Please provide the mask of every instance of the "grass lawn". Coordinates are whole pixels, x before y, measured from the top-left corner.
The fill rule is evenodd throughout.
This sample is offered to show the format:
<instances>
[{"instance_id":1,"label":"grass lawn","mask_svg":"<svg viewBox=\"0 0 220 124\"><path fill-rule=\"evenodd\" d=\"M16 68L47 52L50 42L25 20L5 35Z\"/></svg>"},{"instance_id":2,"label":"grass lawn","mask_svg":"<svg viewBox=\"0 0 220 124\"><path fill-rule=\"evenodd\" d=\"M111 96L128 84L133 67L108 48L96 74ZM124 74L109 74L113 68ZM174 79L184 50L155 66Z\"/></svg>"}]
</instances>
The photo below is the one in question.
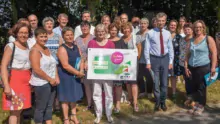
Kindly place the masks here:
<instances>
[{"instance_id":1,"label":"grass lawn","mask_svg":"<svg viewBox=\"0 0 220 124\"><path fill-rule=\"evenodd\" d=\"M133 113L133 108L126 104L122 104L121 110L120 114L116 115L113 115L115 119L116 118L124 118L129 116L133 114L138 115L136 116L143 114L153 114L154 103L153 100L150 100L146 98L141 98L143 99L139 99L139 104L140 112L136 113ZM172 112L173 111L177 110L182 107L183 107L183 103L185 100L185 91L184 84L182 83L178 83L177 86L177 98L176 103L170 100L170 95L169 95L167 96L169 97L167 100L168 111ZM84 101L82 104L78 105L78 109L77 116L80 121L84 124L93 124L93 120L95 119L95 116L93 112L88 111L84 111L84 110L86 106ZM220 85L220 81L218 81L210 86L209 88L208 86L208 94L207 99L208 103L213 103L215 104L220 102L220 89L219 91ZM62 122L62 113L60 112L53 114L53 124L61 124ZM0 124L2 124L6 120L8 116L8 112L3 111L0 106ZM29 121L25 121L21 124L34 124L33 120ZM106 119L104 115L103 118L102 122L105 122ZM171 90L170 86L168 90L169 92L169 94L170 94ZM0 91L0 94L2 94L2 88ZM1 101L0 104L2 103Z\"/></svg>"}]
</instances>

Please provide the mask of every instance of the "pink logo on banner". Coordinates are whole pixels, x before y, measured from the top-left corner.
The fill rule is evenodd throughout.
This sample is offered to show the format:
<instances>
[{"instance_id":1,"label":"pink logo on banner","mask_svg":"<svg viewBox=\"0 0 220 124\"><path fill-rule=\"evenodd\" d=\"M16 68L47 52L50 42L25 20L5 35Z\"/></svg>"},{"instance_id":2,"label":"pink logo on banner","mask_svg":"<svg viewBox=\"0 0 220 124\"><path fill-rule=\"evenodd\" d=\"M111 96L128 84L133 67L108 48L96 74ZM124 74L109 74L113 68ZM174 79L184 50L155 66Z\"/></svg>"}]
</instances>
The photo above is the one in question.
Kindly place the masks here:
<instances>
[{"instance_id":1,"label":"pink logo on banner","mask_svg":"<svg viewBox=\"0 0 220 124\"><path fill-rule=\"evenodd\" d=\"M115 64L121 64L123 61L124 57L122 53L120 52L114 52L111 56L111 61Z\"/></svg>"}]
</instances>

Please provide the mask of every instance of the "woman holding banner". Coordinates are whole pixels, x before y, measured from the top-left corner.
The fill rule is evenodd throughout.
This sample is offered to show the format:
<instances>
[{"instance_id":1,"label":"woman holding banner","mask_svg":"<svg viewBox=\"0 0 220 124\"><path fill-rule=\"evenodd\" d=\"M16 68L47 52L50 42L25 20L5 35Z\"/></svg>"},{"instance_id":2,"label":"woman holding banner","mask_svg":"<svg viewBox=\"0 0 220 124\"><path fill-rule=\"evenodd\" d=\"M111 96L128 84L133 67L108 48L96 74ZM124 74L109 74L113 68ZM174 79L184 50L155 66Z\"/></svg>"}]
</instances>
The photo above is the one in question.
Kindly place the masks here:
<instances>
[{"instance_id":1,"label":"woman holding banner","mask_svg":"<svg viewBox=\"0 0 220 124\"><path fill-rule=\"evenodd\" d=\"M214 39L206 34L206 28L205 23L201 20L197 20L199 21L194 22L193 27L194 36L190 41L190 49L187 54L185 61L185 72L187 77L191 77L190 86L192 93L192 97L194 101L196 101L195 107L194 105L193 108L189 110L189 114L190 113L198 115L201 115L204 110L204 106L206 105L206 85L205 81L204 76L210 72L212 77L213 76L215 75L215 70L217 62L217 54L216 45Z\"/></svg>"},{"instance_id":2,"label":"woman holding banner","mask_svg":"<svg viewBox=\"0 0 220 124\"><path fill-rule=\"evenodd\" d=\"M113 85L113 81L107 80L93 80L93 89L96 89L94 90L93 91L93 98L95 105L96 118L94 121L95 123L99 123L102 117L103 106L102 105L102 86L104 87L105 95L105 106L106 114L108 122L112 123L113 121L112 115L113 97L112 91ZM98 24L95 29L95 34L96 38L90 41L88 45L88 48L97 48L110 49L114 49L115 47L114 43L106 38L105 36L106 36L107 31L104 24Z\"/></svg>"},{"instance_id":3,"label":"woman holding banner","mask_svg":"<svg viewBox=\"0 0 220 124\"><path fill-rule=\"evenodd\" d=\"M136 58L140 58L141 53L140 49L141 45L140 41L137 45L136 39L136 35L132 35L132 24L128 22L123 24L122 25L121 30L123 34L124 34L120 40L121 41L116 42L115 46L116 46L117 49L137 49L138 51L138 57ZM138 88L137 81L124 81L120 82L122 86L123 82L127 83L126 84L126 85L128 92L128 96L130 101L133 105L134 111L137 112L139 111L139 108L137 103L138 93Z\"/></svg>"}]
</instances>

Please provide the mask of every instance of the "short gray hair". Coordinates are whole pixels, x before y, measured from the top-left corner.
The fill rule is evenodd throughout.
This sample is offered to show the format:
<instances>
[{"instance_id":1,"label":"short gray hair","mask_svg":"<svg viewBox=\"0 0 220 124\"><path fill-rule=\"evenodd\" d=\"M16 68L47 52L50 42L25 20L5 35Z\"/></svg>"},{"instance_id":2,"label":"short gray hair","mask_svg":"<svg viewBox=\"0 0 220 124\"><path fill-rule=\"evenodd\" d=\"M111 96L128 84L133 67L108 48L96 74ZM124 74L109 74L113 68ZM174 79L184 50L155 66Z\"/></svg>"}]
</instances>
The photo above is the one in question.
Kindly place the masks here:
<instances>
[{"instance_id":1,"label":"short gray hair","mask_svg":"<svg viewBox=\"0 0 220 124\"><path fill-rule=\"evenodd\" d=\"M165 16L167 20L167 15L163 12L161 12L157 14L156 17L158 19Z\"/></svg>"},{"instance_id":2,"label":"short gray hair","mask_svg":"<svg viewBox=\"0 0 220 124\"><path fill-rule=\"evenodd\" d=\"M42 25L45 26L45 23L49 21L51 21L53 24L54 26L54 22L55 22L53 18L51 17L45 17L42 21Z\"/></svg>"},{"instance_id":3,"label":"short gray hair","mask_svg":"<svg viewBox=\"0 0 220 124\"><path fill-rule=\"evenodd\" d=\"M68 15L64 13L60 13L58 16L58 18L65 17L63 18L68 18Z\"/></svg>"},{"instance_id":4,"label":"short gray hair","mask_svg":"<svg viewBox=\"0 0 220 124\"><path fill-rule=\"evenodd\" d=\"M148 18L141 18L140 22L145 22L149 24L149 22Z\"/></svg>"}]
</instances>

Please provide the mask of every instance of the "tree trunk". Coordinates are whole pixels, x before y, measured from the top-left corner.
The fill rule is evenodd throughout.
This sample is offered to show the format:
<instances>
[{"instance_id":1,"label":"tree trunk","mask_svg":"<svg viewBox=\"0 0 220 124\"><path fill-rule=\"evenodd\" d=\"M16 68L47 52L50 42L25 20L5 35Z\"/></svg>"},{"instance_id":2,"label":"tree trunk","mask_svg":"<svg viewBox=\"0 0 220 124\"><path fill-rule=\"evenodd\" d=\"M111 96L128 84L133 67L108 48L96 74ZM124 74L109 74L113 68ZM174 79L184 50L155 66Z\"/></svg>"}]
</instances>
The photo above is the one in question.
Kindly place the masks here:
<instances>
[{"instance_id":1,"label":"tree trunk","mask_svg":"<svg viewBox=\"0 0 220 124\"><path fill-rule=\"evenodd\" d=\"M187 0L186 2L185 15L188 20L191 16L192 8L192 1L191 0Z\"/></svg>"},{"instance_id":2,"label":"tree trunk","mask_svg":"<svg viewBox=\"0 0 220 124\"><path fill-rule=\"evenodd\" d=\"M96 6L100 4L100 0L87 0L88 10L90 11L92 19L91 21L94 21L95 14L96 10L95 12L96 9Z\"/></svg>"},{"instance_id":3,"label":"tree trunk","mask_svg":"<svg viewBox=\"0 0 220 124\"><path fill-rule=\"evenodd\" d=\"M17 11L16 4L16 0L11 0L12 16L12 20L14 24L16 23L18 19L17 16Z\"/></svg>"}]
</instances>

